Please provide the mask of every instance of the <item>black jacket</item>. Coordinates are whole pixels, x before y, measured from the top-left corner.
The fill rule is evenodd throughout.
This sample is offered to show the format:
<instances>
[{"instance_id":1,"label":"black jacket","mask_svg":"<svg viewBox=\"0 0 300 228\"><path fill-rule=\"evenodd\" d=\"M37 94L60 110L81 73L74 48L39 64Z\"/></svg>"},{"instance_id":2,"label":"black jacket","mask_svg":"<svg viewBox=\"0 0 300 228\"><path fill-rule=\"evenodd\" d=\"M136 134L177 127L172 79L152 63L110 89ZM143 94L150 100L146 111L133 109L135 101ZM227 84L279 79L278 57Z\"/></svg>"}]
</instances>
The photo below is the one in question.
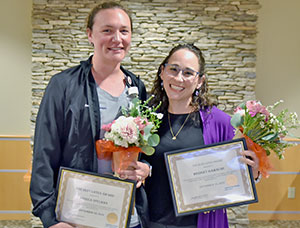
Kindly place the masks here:
<instances>
[{"instance_id":1,"label":"black jacket","mask_svg":"<svg viewBox=\"0 0 300 228\"><path fill-rule=\"evenodd\" d=\"M45 228L58 223L55 217L55 208L57 196L56 187L59 169L61 166L93 172L97 172L98 168L97 159L94 145L99 136L98 134L101 124L98 98L96 88L96 84L91 73L91 62L92 56L87 61L83 61L77 66L68 69L52 77L45 91L39 110L36 122L31 183L30 184L30 193L33 205L33 214L41 219ZM146 90L142 81L133 74L121 67L122 70L126 76L126 83L130 86L137 86L139 90L139 96L141 100L146 100ZM146 212L143 210L146 205L142 205L145 201L139 197L144 196L143 188L137 190L137 205L138 213L144 216Z\"/></svg>"}]
</instances>

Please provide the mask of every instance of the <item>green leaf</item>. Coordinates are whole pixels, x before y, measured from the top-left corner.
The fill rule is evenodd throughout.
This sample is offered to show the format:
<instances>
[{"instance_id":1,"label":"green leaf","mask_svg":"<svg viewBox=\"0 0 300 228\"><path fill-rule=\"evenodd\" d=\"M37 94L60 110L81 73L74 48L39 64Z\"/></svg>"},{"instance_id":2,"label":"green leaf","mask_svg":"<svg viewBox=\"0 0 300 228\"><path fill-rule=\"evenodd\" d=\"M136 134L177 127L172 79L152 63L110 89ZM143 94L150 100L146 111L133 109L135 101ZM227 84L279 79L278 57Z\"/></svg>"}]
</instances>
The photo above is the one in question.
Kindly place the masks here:
<instances>
[{"instance_id":1,"label":"green leaf","mask_svg":"<svg viewBox=\"0 0 300 228\"><path fill-rule=\"evenodd\" d=\"M131 102L136 106L138 105L140 101L139 98L134 98L134 100L133 98Z\"/></svg>"},{"instance_id":2,"label":"green leaf","mask_svg":"<svg viewBox=\"0 0 300 228\"><path fill-rule=\"evenodd\" d=\"M263 137L260 139L267 141L271 141L277 138L278 136L278 134L276 133L272 133L274 134L270 134Z\"/></svg>"},{"instance_id":3,"label":"green leaf","mask_svg":"<svg viewBox=\"0 0 300 228\"><path fill-rule=\"evenodd\" d=\"M237 128L242 125L243 121L243 116L242 116L239 114L234 114L231 119L231 121L230 121L233 127Z\"/></svg>"},{"instance_id":4,"label":"green leaf","mask_svg":"<svg viewBox=\"0 0 300 228\"><path fill-rule=\"evenodd\" d=\"M144 146L141 148L144 153L149 156L153 154L154 154L155 150L153 147L149 146Z\"/></svg>"},{"instance_id":5,"label":"green leaf","mask_svg":"<svg viewBox=\"0 0 300 228\"><path fill-rule=\"evenodd\" d=\"M147 125L144 129L144 138L147 142L148 140L148 139L151 135L151 129L152 129L154 125L152 124Z\"/></svg>"},{"instance_id":6,"label":"green leaf","mask_svg":"<svg viewBox=\"0 0 300 228\"><path fill-rule=\"evenodd\" d=\"M160 140L159 135L158 134L155 134L151 135L148 139L148 144L153 147L158 145Z\"/></svg>"},{"instance_id":7,"label":"green leaf","mask_svg":"<svg viewBox=\"0 0 300 228\"><path fill-rule=\"evenodd\" d=\"M130 113L130 116L135 117L137 117L139 115L139 111L136 109L132 109Z\"/></svg>"}]
</instances>

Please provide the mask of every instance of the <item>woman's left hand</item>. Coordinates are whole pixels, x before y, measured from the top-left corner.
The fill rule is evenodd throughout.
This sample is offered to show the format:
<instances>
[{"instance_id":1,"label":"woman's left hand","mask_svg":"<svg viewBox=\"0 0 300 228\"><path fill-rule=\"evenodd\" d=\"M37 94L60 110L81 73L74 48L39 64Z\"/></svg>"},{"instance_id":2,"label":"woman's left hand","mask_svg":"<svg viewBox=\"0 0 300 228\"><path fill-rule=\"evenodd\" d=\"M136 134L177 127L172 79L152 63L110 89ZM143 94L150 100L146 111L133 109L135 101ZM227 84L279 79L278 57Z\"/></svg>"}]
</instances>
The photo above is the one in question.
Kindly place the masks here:
<instances>
[{"instance_id":1,"label":"woman's left hand","mask_svg":"<svg viewBox=\"0 0 300 228\"><path fill-rule=\"evenodd\" d=\"M241 160L245 163L251 166L252 168L252 172L254 179L257 179L259 175L259 160L255 153L253 151L249 150L246 150L241 152L242 157Z\"/></svg>"},{"instance_id":2,"label":"woman's left hand","mask_svg":"<svg viewBox=\"0 0 300 228\"><path fill-rule=\"evenodd\" d=\"M150 172L150 169L148 165L142 162L136 161L132 162L131 162L126 170L120 170L119 174L120 178L127 179L136 180L137 182L137 183L136 187L138 188L142 185L144 181L148 176Z\"/></svg>"}]
</instances>

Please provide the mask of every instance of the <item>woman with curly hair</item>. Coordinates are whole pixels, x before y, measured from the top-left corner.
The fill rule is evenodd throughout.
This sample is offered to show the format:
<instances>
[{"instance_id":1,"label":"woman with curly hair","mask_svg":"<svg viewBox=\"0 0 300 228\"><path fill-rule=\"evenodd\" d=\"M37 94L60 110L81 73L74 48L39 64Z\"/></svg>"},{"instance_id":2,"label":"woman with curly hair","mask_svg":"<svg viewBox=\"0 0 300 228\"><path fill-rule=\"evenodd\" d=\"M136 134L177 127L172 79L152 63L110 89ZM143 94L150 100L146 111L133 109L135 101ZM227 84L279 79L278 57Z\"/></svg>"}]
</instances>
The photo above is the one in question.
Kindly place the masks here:
<instances>
[{"instance_id":1,"label":"woman with curly hair","mask_svg":"<svg viewBox=\"0 0 300 228\"><path fill-rule=\"evenodd\" d=\"M230 116L217 108L209 99L207 79L204 73L205 69L205 62L201 50L191 44L182 44L173 48L159 67L152 91L153 96L152 105L157 105L162 102L159 112L164 114L161 126L159 130L160 141L153 156L142 157L152 165L152 176L147 178L145 186L149 206L150 228L174 228L178 227L193 228L199 227L204 228L227 228L228 224L226 210L222 209L212 211L205 213L176 217L173 206L171 193L164 158L164 153L170 151L220 142L233 139L234 133L234 129L230 123ZM258 160L253 151L244 151L245 155L252 157L249 159L244 158L245 162L253 167L254 177L258 176Z\"/></svg>"}]
</instances>

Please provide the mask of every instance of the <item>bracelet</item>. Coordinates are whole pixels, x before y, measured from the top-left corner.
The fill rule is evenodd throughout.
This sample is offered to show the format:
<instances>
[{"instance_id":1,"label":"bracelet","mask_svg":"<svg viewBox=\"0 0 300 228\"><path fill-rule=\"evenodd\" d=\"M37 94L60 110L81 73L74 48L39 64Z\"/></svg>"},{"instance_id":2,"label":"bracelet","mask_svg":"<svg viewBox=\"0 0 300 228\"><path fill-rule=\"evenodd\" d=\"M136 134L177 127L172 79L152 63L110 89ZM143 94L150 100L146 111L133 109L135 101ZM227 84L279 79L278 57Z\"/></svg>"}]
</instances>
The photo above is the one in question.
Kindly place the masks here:
<instances>
[{"instance_id":1,"label":"bracelet","mask_svg":"<svg viewBox=\"0 0 300 228\"><path fill-rule=\"evenodd\" d=\"M149 172L148 177L151 177L152 175L152 166L150 164L146 164L149 166Z\"/></svg>"}]
</instances>

